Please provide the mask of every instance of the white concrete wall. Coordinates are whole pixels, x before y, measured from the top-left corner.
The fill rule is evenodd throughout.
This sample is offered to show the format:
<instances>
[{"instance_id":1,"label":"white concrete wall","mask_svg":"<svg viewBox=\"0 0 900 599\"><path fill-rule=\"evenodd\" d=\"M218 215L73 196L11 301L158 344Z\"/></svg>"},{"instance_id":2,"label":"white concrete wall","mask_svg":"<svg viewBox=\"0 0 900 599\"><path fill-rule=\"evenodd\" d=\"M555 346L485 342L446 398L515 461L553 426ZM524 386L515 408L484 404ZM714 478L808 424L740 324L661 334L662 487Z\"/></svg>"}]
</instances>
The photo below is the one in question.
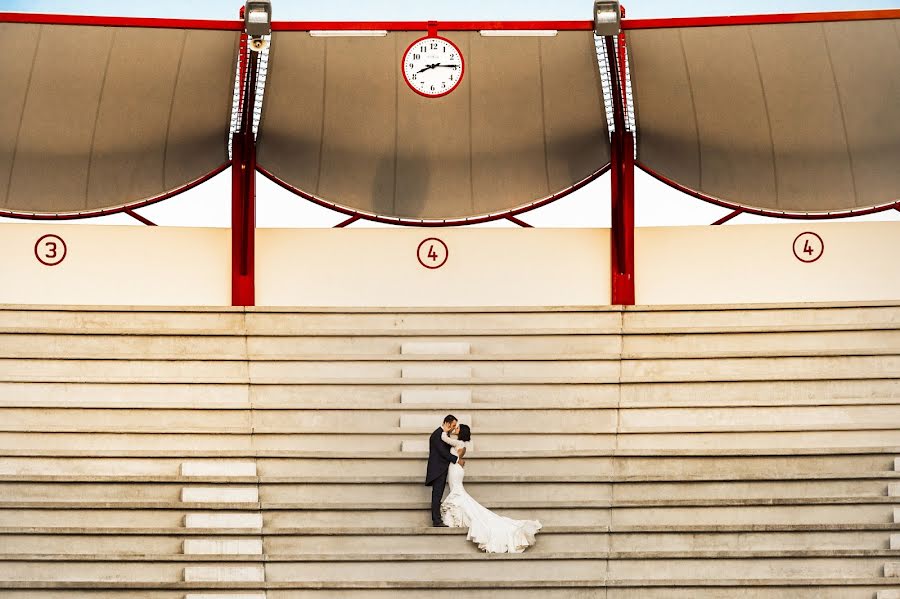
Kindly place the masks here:
<instances>
[{"instance_id":1,"label":"white concrete wall","mask_svg":"<svg viewBox=\"0 0 900 599\"><path fill-rule=\"evenodd\" d=\"M608 305L610 300L609 230L603 229L523 229L475 228L461 229L402 228L398 229L263 229L257 230L257 305L286 306L453 306ZM449 257L442 267L432 270L422 266L416 256L419 243L430 237L441 238L449 248Z\"/></svg>"},{"instance_id":2,"label":"white concrete wall","mask_svg":"<svg viewBox=\"0 0 900 599\"><path fill-rule=\"evenodd\" d=\"M230 261L230 229L88 225L16 224L0 225L0 304L151 305L231 305ZM57 234L66 244L67 252L63 261L56 266L45 266L35 257L35 243L45 234ZM41 247L40 252L45 256L51 252L49 247Z\"/></svg>"},{"instance_id":3,"label":"white concrete wall","mask_svg":"<svg viewBox=\"0 0 900 599\"><path fill-rule=\"evenodd\" d=\"M900 298L900 222L798 222L789 224L638 228L635 235L636 304L691 304L890 300ZM793 255L793 241L799 234L807 231L817 233L824 243L824 251L816 262L803 263Z\"/></svg>"},{"instance_id":4,"label":"white concrete wall","mask_svg":"<svg viewBox=\"0 0 900 599\"><path fill-rule=\"evenodd\" d=\"M485 306L608 305L609 301L609 231L605 229L498 229L361 228L357 229L261 229L257 231L257 304L261 306ZM638 304L678 304L888 300L900 298L900 222L840 223L800 223L794 224L645 228L635 230L636 298ZM204 305L230 305L230 231L226 229L33 224L0 225L0 304ZM58 266L45 266L35 258L34 243L47 232L61 236L67 244L67 257ZM423 268L415 254L420 241L430 237L442 238L450 250L446 264L438 269ZM814 263L802 263L793 255L792 242L803 231L815 231L825 242L824 254Z\"/></svg>"}]
</instances>

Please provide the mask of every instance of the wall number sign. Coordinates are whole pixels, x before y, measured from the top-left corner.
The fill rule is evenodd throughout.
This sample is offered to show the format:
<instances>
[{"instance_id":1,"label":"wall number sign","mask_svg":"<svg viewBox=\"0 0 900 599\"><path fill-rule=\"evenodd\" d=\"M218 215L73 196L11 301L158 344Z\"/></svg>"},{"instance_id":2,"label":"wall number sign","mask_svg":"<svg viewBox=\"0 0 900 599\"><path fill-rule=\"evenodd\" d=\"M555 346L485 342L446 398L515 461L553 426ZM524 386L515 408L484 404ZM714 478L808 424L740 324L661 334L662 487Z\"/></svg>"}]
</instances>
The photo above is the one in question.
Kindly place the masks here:
<instances>
[{"instance_id":1,"label":"wall number sign","mask_svg":"<svg viewBox=\"0 0 900 599\"><path fill-rule=\"evenodd\" d=\"M817 261L822 255L824 251L824 243L821 237L817 234L813 232L804 232L797 236L793 243L793 252L796 258L802 262L807 263L811 263Z\"/></svg>"},{"instance_id":2,"label":"wall number sign","mask_svg":"<svg viewBox=\"0 0 900 599\"><path fill-rule=\"evenodd\" d=\"M420 243L417 251L418 259L421 265L430 269L435 269L439 268L445 264L447 260L449 252L446 244L441 240L437 238L427 238Z\"/></svg>"},{"instance_id":3,"label":"wall number sign","mask_svg":"<svg viewBox=\"0 0 900 599\"><path fill-rule=\"evenodd\" d=\"M47 234L39 238L34 247L34 254L38 261L47 266L54 266L60 264L64 259L67 252L67 248L63 239L57 235Z\"/></svg>"}]
</instances>

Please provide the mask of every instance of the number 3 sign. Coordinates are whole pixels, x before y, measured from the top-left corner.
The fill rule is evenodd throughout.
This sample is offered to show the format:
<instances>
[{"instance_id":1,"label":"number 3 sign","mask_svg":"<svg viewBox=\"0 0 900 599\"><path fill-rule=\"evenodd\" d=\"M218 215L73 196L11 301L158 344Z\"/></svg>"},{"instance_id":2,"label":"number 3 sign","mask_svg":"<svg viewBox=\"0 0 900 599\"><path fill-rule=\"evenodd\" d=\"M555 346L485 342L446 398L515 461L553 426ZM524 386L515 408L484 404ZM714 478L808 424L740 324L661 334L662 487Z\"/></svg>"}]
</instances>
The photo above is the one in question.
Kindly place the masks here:
<instances>
[{"instance_id":1,"label":"number 3 sign","mask_svg":"<svg viewBox=\"0 0 900 599\"><path fill-rule=\"evenodd\" d=\"M814 262L820 258L824 251L824 243L822 239L818 234L811 232L804 232L797 236L793 243L793 252L796 258L802 262L806 263L810 263Z\"/></svg>"},{"instance_id":2,"label":"number 3 sign","mask_svg":"<svg viewBox=\"0 0 900 599\"><path fill-rule=\"evenodd\" d=\"M48 234L39 238L35 245L34 250L35 257L43 264L49 266L54 266L60 264L65 258L67 251L66 245L63 239L56 235Z\"/></svg>"},{"instance_id":3,"label":"number 3 sign","mask_svg":"<svg viewBox=\"0 0 900 599\"><path fill-rule=\"evenodd\" d=\"M438 269L446 263L449 253L447 246L443 241L437 238L427 238L420 243L418 247L417 254L419 262L425 267L431 269Z\"/></svg>"}]
</instances>

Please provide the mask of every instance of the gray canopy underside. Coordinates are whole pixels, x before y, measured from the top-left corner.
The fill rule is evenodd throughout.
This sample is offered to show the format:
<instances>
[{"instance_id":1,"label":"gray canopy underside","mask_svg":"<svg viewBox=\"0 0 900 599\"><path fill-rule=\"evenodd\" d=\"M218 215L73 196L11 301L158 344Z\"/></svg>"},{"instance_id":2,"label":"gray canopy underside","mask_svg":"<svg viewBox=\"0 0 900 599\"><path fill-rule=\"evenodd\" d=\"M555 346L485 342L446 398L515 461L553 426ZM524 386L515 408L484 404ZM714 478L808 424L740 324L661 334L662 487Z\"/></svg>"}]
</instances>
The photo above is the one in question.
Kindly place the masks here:
<instances>
[{"instance_id":1,"label":"gray canopy underside","mask_svg":"<svg viewBox=\"0 0 900 599\"><path fill-rule=\"evenodd\" d=\"M378 215L414 218L461 218L509 210L560 192L591 175L609 161L608 134L591 31L567 31L552 37L483 37L476 32L447 32L466 58L466 72L459 89L440 99L423 99L407 87L399 70L402 52L421 32L393 32L384 37L311 37L307 32L275 32L259 138L259 164L290 185L334 203ZM900 21L867 21L636 30L627 33L637 122L638 159L643 165L684 186L731 203L772 210L819 212L864 208L897 200L900 180ZM214 170L225 161L238 32L220 31L4 23L0 32L8 50L0 61L0 209L41 213L68 213L127 205L173 190Z\"/></svg>"},{"instance_id":2,"label":"gray canopy underside","mask_svg":"<svg viewBox=\"0 0 900 599\"><path fill-rule=\"evenodd\" d=\"M0 60L0 209L29 212L62 213L100 209L132 203L170 191L213 171L227 160L227 140L238 38L237 32L142 28L51 25L1 23L0 34L5 50Z\"/></svg>"},{"instance_id":3,"label":"gray canopy underside","mask_svg":"<svg viewBox=\"0 0 900 599\"><path fill-rule=\"evenodd\" d=\"M649 168L687 187L738 205L782 211L820 212L869 207L895 201L900 191L900 20L868 21L633 30L628 35L638 137L638 160Z\"/></svg>"},{"instance_id":4,"label":"gray canopy underside","mask_svg":"<svg viewBox=\"0 0 900 599\"><path fill-rule=\"evenodd\" d=\"M482 37L478 32L441 32L459 46L465 58L465 74L458 88L447 96L430 100L415 93L406 85L400 70L403 52L422 32L396 32L383 37L313 37L305 32L276 32L273 36L263 116L259 134L258 163L277 177L306 192L356 210L390 216L433 219L466 217L508 210L564 190L605 166L609 160L609 142L592 32L560 32L556 37Z\"/></svg>"}]
</instances>

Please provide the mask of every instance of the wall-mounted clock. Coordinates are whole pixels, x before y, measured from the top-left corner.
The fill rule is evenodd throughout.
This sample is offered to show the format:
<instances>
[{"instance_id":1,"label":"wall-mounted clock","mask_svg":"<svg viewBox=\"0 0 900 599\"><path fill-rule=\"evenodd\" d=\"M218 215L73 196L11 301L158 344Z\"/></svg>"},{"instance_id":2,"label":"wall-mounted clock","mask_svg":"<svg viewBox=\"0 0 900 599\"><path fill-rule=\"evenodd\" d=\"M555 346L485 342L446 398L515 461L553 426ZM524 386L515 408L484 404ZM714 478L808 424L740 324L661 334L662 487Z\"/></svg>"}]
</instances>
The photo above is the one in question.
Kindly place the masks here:
<instances>
[{"instance_id":1,"label":"wall-mounted clock","mask_svg":"<svg viewBox=\"0 0 900 599\"><path fill-rule=\"evenodd\" d=\"M462 79L465 67L462 53L452 41L435 35L429 35L415 41L408 47L403 56L402 71L405 81L413 91L425 97L436 98L450 93L458 86Z\"/></svg>"}]
</instances>

